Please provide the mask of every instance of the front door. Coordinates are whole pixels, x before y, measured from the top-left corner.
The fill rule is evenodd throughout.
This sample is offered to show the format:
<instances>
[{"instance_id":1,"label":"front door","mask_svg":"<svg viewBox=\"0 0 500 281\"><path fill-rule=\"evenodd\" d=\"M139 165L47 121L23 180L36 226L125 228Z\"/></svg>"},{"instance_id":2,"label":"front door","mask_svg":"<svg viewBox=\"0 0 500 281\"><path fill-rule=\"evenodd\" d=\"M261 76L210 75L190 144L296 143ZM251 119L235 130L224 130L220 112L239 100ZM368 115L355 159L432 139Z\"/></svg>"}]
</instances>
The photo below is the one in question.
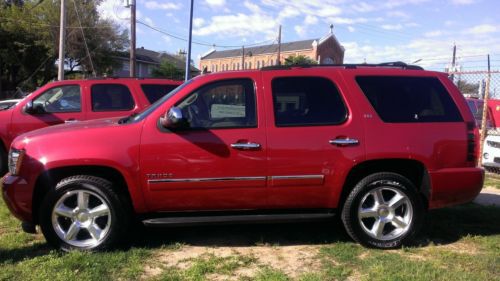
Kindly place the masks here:
<instances>
[{"instance_id":1,"label":"front door","mask_svg":"<svg viewBox=\"0 0 500 281\"><path fill-rule=\"evenodd\" d=\"M84 101L80 85L61 85L49 89L37 96L32 98L33 108L33 112L29 114L20 109L14 111L12 120L11 135L15 137L23 133L44 127L76 121L85 119L85 114L83 110Z\"/></svg>"},{"instance_id":2,"label":"front door","mask_svg":"<svg viewBox=\"0 0 500 281\"><path fill-rule=\"evenodd\" d=\"M250 78L219 80L199 87L183 97L178 98L173 105L181 109L189 124L189 128L174 130L167 130L161 127L158 120L146 120L141 145L141 176L148 206L153 211L197 210L248 209L259 208L265 206L266 164L266 144L263 109L256 106L261 100L259 91L254 87L260 76L254 75Z\"/></svg>"},{"instance_id":3,"label":"front door","mask_svg":"<svg viewBox=\"0 0 500 281\"><path fill-rule=\"evenodd\" d=\"M362 119L353 104L347 102L348 93L339 74L335 70L318 68L314 71L295 69L293 71L263 72L263 82L267 104L268 168L268 196L269 208L335 208L346 174L355 163L361 160L364 154Z\"/></svg>"}]
</instances>

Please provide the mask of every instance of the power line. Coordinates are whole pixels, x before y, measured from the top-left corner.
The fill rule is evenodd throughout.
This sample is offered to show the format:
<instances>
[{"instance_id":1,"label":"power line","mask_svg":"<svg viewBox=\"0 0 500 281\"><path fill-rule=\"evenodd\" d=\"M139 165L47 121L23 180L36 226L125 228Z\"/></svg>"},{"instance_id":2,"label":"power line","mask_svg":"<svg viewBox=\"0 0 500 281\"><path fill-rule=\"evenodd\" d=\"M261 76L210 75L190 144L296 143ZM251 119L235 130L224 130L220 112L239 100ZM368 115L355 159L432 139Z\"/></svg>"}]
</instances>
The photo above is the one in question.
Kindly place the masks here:
<instances>
[{"instance_id":1,"label":"power line","mask_svg":"<svg viewBox=\"0 0 500 281\"><path fill-rule=\"evenodd\" d=\"M249 47L261 45L271 42L275 42L275 39L271 39L273 40L268 40L260 42L247 45L222 45L205 43L198 41L194 41L191 43L204 46L214 46L222 48L241 48L242 46ZM158 32L173 38L186 42L188 41L187 39L180 36L175 35L158 28L150 25L139 20L137 20L137 24L138 23Z\"/></svg>"}]
</instances>

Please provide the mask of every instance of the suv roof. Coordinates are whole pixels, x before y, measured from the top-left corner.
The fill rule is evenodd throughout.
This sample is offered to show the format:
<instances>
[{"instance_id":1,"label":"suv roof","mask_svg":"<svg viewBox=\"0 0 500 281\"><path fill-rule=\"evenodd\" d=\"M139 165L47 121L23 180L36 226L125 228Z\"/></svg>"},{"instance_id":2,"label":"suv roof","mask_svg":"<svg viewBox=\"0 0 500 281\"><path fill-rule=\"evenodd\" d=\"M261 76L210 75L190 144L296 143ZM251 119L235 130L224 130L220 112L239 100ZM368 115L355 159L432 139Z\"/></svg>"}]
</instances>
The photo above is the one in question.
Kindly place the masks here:
<instances>
[{"instance_id":1,"label":"suv roof","mask_svg":"<svg viewBox=\"0 0 500 281\"><path fill-rule=\"evenodd\" d=\"M261 68L261 70L279 70L297 68L297 67L302 68L328 67L338 67L348 69L354 69L363 67L370 67L397 68L409 70L425 70L421 67L416 65L409 65L403 62L397 61L399 62L391 62L376 64L317 64L309 65L311 64L305 65L301 64L297 65L291 65L269 66Z\"/></svg>"}]
</instances>

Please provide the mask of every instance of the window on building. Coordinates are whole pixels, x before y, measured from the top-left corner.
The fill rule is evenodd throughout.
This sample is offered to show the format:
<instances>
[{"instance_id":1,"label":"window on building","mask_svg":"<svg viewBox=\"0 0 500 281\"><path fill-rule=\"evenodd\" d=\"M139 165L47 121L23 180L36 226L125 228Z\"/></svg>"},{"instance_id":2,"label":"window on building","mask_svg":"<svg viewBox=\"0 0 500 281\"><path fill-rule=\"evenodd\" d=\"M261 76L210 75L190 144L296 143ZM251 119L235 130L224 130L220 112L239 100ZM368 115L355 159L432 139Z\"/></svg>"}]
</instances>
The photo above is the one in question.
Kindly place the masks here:
<instances>
[{"instance_id":1,"label":"window on building","mask_svg":"<svg viewBox=\"0 0 500 281\"><path fill-rule=\"evenodd\" d=\"M273 59L270 59L270 66L273 66L274 64Z\"/></svg>"},{"instance_id":2,"label":"window on building","mask_svg":"<svg viewBox=\"0 0 500 281\"><path fill-rule=\"evenodd\" d=\"M237 70L240 70L240 63L238 61L237 66Z\"/></svg>"},{"instance_id":3,"label":"window on building","mask_svg":"<svg viewBox=\"0 0 500 281\"><path fill-rule=\"evenodd\" d=\"M191 128L207 129L214 128L256 127L257 123L254 84L252 80L248 79L237 79L235 80L219 81L202 87L191 94L177 105L183 112L187 118Z\"/></svg>"},{"instance_id":4,"label":"window on building","mask_svg":"<svg viewBox=\"0 0 500 281\"><path fill-rule=\"evenodd\" d=\"M218 72L218 65L215 65L215 72Z\"/></svg>"},{"instance_id":5,"label":"window on building","mask_svg":"<svg viewBox=\"0 0 500 281\"><path fill-rule=\"evenodd\" d=\"M304 126L327 125L333 125L343 123L347 117L347 110L338 90L334 83L329 79L318 77L286 77L282 78L275 78L272 82L272 90L274 107L275 125L279 127L286 126Z\"/></svg>"},{"instance_id":6,"label":"window on building","mask_svg":"<svg viewBox=\"0 0 500 281\"><path fill-rule=\"evenodd\" d=\"M463 120L455 104L448 93L446 89L437 78L429 77L368 76L362 76L355 78L358 84L380 117L384 122L395 123L428 122L456 122Z\"/></svg>"},{"instance_id":7,"label":"window on building","mask_svg":"<svg viewBox=\"0 0 500 281\"><path fill-rule=\"evenodd\" d=\"M249 62L249 64L248 69L252 69L252 62Z\"/></svg>"},{"instance_id":8,"label":"window on building","mask_svg":"<svg viewBox=\"0 0 500 281\"><path fill-rule=\"evenodd\" d=\"M262 60L262 67L265 67L265 62L266 61Z\"/></svg>"},{"instance_id":9,"label":"window on building","mask_svg":"<svg viewBox=\"0 0 500 281\"><path fill-rule=\"evenodd\" d=\"M96 84L91 87L91 95L92 111L129 111L135 107L135 103L131 94L127 86L119 84Z\"/></svg>"},{"instance_id":10,"label":"window on building","mask_svg":"<svg viewBox=\"0 0 500 281\"><path fill-rule=\"evenodd\" d=\"M260 67L260 61L257 61L257 69L261 68Z\"/></svg>"},{"instance_id":11,"label":"window on building","mask_svg":"<svg viewBox=\"0 0 500 281\"><path fill-rule=\"evenodd\" d=\"M80 87L77 85L68 85L66 86L55 87L48 90L42 94L33 101L33 107L36 112L45 113L53 113L76 112L81 112L81 100Z\"/></svg>"}]
</instances>

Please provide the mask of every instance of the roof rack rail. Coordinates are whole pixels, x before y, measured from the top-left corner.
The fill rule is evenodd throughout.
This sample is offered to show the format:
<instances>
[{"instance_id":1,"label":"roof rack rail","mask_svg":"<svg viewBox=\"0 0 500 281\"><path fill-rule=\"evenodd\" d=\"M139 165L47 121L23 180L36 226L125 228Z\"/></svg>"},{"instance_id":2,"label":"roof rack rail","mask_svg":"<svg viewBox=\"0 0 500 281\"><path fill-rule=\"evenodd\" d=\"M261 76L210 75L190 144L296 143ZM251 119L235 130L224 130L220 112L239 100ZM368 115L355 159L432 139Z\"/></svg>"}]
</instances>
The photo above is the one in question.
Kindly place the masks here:
<instances>
[{"instance_id":1,"label":"roof rack rail","mask_svg":"<svg viewBox=\"0 0 500 281\"><path fill-rule=\"evenodd\" d=\"M408 70L425 70L421 67L416 65L410 65L400 61L390 62L375 64L368 64L364 63L358 64L307 64L285 65L280 65L268 66L259 68L264 71L273 70L287 70L293 68L304 68L327 67L342 67L348 69L355 69L359 67L379 67L396 68L400 68Z\"/></svg>"}]
</instances>

